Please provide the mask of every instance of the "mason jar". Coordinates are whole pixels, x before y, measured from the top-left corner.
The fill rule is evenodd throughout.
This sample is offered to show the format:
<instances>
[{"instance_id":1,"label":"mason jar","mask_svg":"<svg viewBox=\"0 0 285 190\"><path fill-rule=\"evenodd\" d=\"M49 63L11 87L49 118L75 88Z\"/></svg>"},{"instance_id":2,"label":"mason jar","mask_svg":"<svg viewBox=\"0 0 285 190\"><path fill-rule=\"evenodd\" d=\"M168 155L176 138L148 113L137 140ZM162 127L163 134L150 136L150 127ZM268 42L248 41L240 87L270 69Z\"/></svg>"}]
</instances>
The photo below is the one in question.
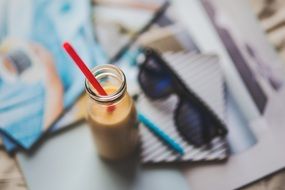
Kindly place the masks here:
<instances>
[{"instance_id":1,"label":"mason jar","mask_svg":"<svg viewBox=\"0 0 285 190\"><path fill-rule=\"evenodd\" d=\"M111 65L102 65L96 67L91 71L107 93L107 96L100 95L86 79L85 83L86 91L89 96L87 108L87 119L94 138L98 154L105 159L114 160L122 159L132 154L135 150L138 144L139 137L138 136L138 124L135 106L133 101L127 91L126 78L122 70L115 66Z\"/></svg>"}]
</instances>

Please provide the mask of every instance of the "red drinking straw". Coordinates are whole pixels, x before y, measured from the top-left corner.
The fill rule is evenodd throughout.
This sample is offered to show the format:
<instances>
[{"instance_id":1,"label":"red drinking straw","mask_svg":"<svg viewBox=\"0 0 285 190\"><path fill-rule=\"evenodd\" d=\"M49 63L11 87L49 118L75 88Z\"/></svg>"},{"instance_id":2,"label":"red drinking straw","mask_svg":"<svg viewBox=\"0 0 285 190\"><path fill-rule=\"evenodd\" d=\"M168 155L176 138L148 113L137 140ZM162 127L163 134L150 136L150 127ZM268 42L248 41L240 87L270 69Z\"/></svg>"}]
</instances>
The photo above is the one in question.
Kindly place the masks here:
<instances>
[{"instance_id":1,"label":"red drinking straw","mask_svg":"<svg viewBox=\"0 0 285 190\"><path fill-rule=\"evenodd\" d=\"M107 94L106 92L94 76L83 61L79 56L75 50L74 49L69 42L64 42L63 45L63 47L73 60L79 68L80 69L91 84L98 92L101 95L106 96Z\"/></svg>"},{"instance_id":2,"label":"red drinking straw","mask_svg":"<svg viewBox=\"0 0 285 190\"><path fill-rule=\"evenodd\" d=\"M73 60L79 68L80 69L91 84L97 91L100 95L105 96L107 96L108 95L101 85L94 76L83 61L79 56L75 50L74 49L69 42L64 42L63 45L63 47ZM116 106L108 106L107 110L110 112L114 111L115 107Z\"/></svg>"}]
</instances>

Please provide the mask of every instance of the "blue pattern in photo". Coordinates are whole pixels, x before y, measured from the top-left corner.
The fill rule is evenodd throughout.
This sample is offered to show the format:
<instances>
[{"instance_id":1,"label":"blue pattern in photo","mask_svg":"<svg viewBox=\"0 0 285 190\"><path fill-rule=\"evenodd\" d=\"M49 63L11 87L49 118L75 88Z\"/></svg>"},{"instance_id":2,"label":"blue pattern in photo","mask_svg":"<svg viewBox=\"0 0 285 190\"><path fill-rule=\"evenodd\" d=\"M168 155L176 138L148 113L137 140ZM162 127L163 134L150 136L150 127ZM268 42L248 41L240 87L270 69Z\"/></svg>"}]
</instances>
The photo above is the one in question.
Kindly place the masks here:
<instances>
[{"instance_id":1,"label":"blue pattern in photo","mask_svg":"<svg viewBox=\"0 0 285 190\"><path fill-rule=\"evenodd\" d=\"M70 58L66 55L61 46L62 42L66 40L71 42L77 50L80 55L83 59L91 68L97 64L102 64L106 62L104 54L99 45L95 42L92 29L90 6L90 2L86 0L82 1L70 0L29 0L32 11L30 23L26 25L32 28L24 28L25 34L20 35L22 39L39 43L48 50L52 54L57 72L62 84L64 92L63 99L63 108L65 109L71 106L82 93L84 89L84 77L73 64ZM0 73L0 131L2 132L3 142L8 151L13 151L18 144L25 149L29 149L40 137L45 131L43 124L45 107L45 95L46 97L45 85L42 79L32 84L18 83L11 83L1 79L1 71ZM0 34L4 34L9 37L13 36L13 32L6 28L7 20L0 21ZM5 36L0 36L0 45L2 40L5 39ZM19 28L18 34L21 33Z\"/></svg>"}]
</instances>

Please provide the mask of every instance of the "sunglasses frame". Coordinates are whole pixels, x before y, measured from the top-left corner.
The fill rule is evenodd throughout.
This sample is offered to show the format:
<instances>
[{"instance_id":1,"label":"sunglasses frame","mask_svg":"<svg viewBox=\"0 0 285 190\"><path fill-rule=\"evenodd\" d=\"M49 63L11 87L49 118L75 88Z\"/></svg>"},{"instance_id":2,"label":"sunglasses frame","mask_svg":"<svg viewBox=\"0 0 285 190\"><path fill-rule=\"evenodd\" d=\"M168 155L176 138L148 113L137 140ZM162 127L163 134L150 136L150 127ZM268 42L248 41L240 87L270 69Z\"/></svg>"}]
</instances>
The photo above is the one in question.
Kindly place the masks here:
<instances>
[{"instance_id":1,"label":"sunglasses frame","mask_svg":"<svg viewBox=\"0 0 285 190\"><path fill-rule=\"evenodd\" d=\"M198 108L203 118L202 122L203 122L203 136L207 145L215 138L209 137L206 127L207 125L206 123L210 118L213 122L215 126L218 131L216 137L224 137L228 132L226 125L224 123L212 110L204 101L185 85L181 78L173 71L164 59L154 50L150 48L142 48L141 51L145 56L145 58L140 67L138 77L139 75L140 76L144 69L147 69L147 63L150 57L156 61L171 77L172 87L173 91L171 94L175 94L179 97L179 101L174 112L174 117L175 127L180 128L177 121L179 108L183 105L183 102L187 101L191 102L194 106ZM167 94L160 97L159 99L168 98L169 94ZM139 77L139 85L143 88L142 82ZM204 114L207 117L203 117ZM185 139L189 142L190 140ZM152 99L152 97L148 97ZM192 142L189 143L193 144Z\"/></svg>"}]
</instances>

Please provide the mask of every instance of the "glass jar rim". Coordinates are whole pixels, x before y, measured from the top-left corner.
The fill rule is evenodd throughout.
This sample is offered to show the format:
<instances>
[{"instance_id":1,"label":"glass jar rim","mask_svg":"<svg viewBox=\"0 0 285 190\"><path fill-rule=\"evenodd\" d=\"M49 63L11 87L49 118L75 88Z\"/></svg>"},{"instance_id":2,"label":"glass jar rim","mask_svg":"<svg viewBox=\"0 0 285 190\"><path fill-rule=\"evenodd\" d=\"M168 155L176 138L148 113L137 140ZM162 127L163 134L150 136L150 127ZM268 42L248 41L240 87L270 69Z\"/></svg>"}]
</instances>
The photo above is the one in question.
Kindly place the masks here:
<instances>
[{"instance_id":1,"label":"glass jar rim","mask_svg":"<svg viewBox=\"0 0 285 190\"><path fill-rule=\"evenodd\" d=\"M90 82L86 79L85 80L85 89L88 94L93 100L103 103L110 103L121 99L125 93L126 89L126 79L125 75L122 70L118 67L113 65L108 64L96 66L92 69L91 70L92 74L95 76L98 81L104 76L110 75L115 77L120 80L121 80L121 84L117 90L116 91L116 92L106 96L95 93L94 90L92 90ZM111 72L107 72L103 70L110 70ZM112 74L112 71L117 73L117 75L113 73ZM97 76L96 73L99 73Z\"/></svg>"}]
</instances>

